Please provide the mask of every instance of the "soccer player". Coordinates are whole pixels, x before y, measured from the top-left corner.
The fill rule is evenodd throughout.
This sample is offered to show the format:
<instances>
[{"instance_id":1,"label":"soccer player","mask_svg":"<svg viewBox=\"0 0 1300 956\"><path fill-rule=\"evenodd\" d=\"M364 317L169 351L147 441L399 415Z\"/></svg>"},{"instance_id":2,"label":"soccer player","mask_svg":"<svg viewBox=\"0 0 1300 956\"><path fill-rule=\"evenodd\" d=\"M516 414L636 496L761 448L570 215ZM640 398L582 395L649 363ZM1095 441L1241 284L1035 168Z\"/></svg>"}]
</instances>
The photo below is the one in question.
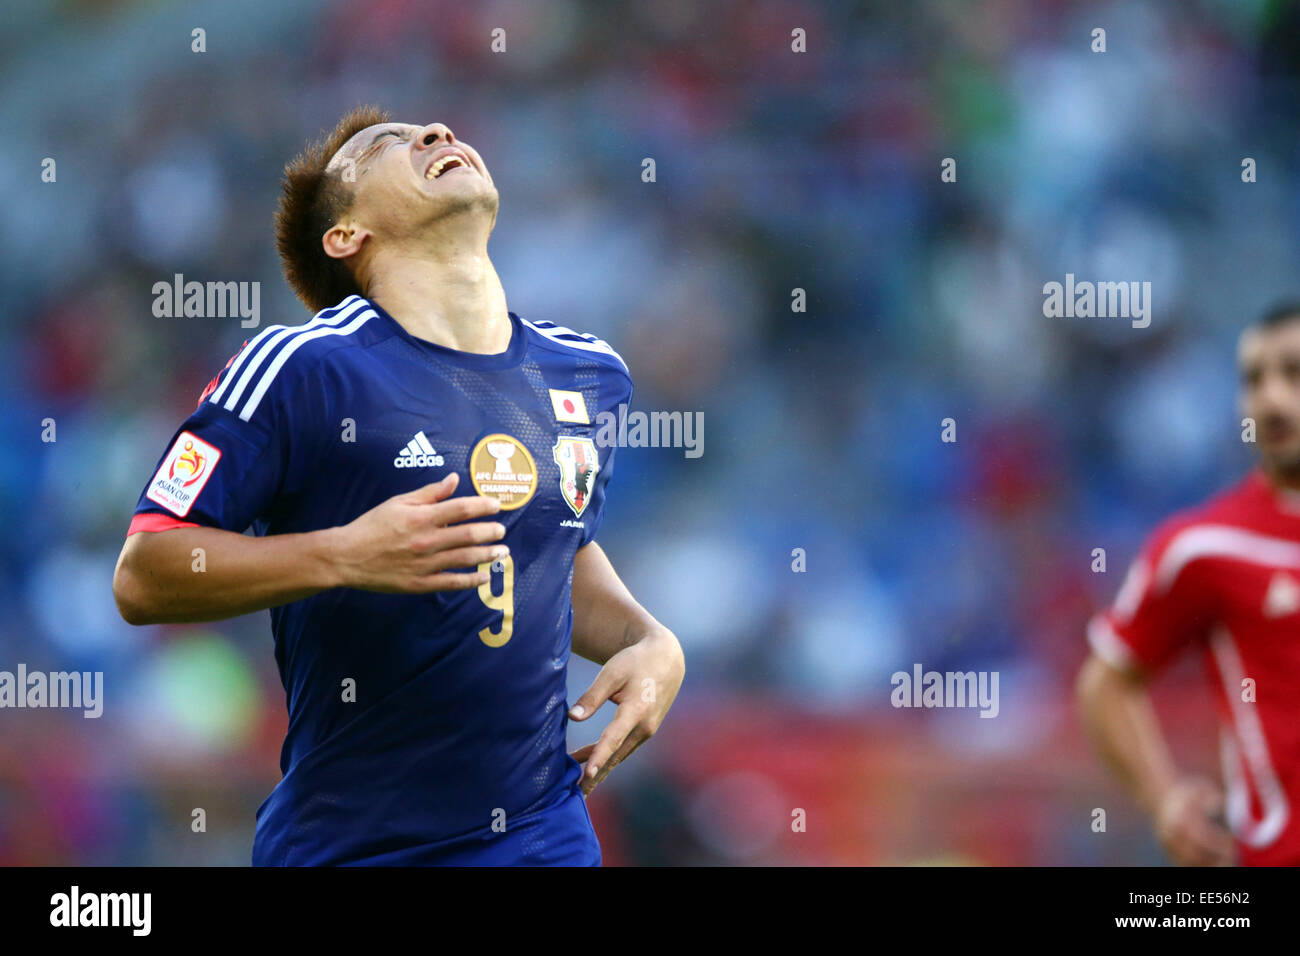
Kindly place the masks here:
<instances>
[{"instance_id":1,"label":"soccer player","mask_svg":"<svg viewBox=\"0 0 1300 956\"><path fill-rule=\"evenodd\" d=\"M181 425L140 497L113 580L121 615L133 624L213 620L270 608L276 656L290 714L278 785L257 812L254 865L410 864L600 864L600 853L584 796L660 726L684 678L684 659L676 637L634 601L596 541L616 449L600 435L597 416L629 400L632 385L625 363L605 341L547 322L529 322L512 313L486 250L499 195L482 157L444 125L397 124L375 108L361 108L287 166L275 233L287 280L316 316L304 325L270 327L245 344L201 394L196 411ZM608 699L619 706L596 743L566 754L566 720L587 718ZM595 681L566 714L566 668L571 651L603 665Z\"/></svg>"},{"instance_id":2,"label":"soccer player","mask_svg":"<svg viewBox=\"0 0 1300 956\"><path fill-rule=\"evenodd\" d=\"M1079 674L1078 697L1085 725L1107 764L1152 817L1160 841L1174 861L1190 865L1300 865L1300 726L1296 710L1300 692L1300 303L1277 307L1241 334L1238 353L1243 413L1256 423L1259 467L1234 487L1198 507L1171 517L1155 530L1129 572L1110 610L1093 618L1087 633L1092 652ZM1147 681L1177 654L1193 646L1203 653L1221 725L1221 755L1226 794L1211 781L1178 772L1148 697Z\"/></svg>"}]
</instances>

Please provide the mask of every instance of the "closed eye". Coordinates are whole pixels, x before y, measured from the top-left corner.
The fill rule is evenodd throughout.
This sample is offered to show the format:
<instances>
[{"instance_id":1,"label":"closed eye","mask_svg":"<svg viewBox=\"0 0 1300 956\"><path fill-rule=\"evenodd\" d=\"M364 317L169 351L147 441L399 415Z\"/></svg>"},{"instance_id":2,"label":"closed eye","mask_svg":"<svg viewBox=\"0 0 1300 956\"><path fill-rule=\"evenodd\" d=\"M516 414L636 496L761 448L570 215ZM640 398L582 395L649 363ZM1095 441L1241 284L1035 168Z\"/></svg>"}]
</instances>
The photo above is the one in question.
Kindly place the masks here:
<instances>
[{"instance_id":1,"label":"closed eye","mask_svg":"<svg viewBox=\"0 0 1300 956\"><path fill-rule=\"evenodd\" d=\"M377 134L360 158L360 161L368 164L388 142L383 138L391 136L401 141L403 134L398 131L393 130L389 130Z\"/></svg>"}]
</instances>

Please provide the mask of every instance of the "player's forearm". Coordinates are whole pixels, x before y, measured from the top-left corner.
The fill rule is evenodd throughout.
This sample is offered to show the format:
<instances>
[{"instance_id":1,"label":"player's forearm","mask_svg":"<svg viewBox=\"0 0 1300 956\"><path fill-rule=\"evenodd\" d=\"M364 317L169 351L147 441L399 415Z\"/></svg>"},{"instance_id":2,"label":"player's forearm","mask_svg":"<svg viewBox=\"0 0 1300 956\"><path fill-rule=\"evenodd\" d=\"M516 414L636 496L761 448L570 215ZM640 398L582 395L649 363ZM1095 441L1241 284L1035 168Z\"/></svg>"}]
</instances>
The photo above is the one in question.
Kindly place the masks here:
<instances>
[{"instance_id":1,"label":"player's forearm","mask_svg":"<svg viewBox=\"0 0 1300 956\"><path fill-rule=\"evenodd\" d=\"M592 542L580 549L575 558L572 590L573 620L572 651L582 657L602 665L622 649L649 637L661 638L675 642L676 638L632 597L598 544Z\"/></svg>"},{"instance_id":2,"label":"player's forearm","mask_svg":"<svg viewBox=\"0 0 1300 956\"><path fill-rule=\"evenodd\" d=\"M253 537L213 528L182 528L130 535L119 558L114 577L114 595L123 618L132 624L175 623L223 619L296 601L342 583L331 556L331 529L308 533Z\"/></svg>"},{"instance_id":3,"label":"player's forearm","mask_svg":"<svg viewBox=\"0 0 1300 956\"><path fill-rule=\"evenodd\" d=\"M1144 683L1136 678L1121 673L1096 656L1090 656L1079 674L1077 692L1079 707L1084 725L1095 747L1108 767L1140 804L1153 815L1164 794L1177 780L1176 766Z\"/></svg>"}]
</instances>

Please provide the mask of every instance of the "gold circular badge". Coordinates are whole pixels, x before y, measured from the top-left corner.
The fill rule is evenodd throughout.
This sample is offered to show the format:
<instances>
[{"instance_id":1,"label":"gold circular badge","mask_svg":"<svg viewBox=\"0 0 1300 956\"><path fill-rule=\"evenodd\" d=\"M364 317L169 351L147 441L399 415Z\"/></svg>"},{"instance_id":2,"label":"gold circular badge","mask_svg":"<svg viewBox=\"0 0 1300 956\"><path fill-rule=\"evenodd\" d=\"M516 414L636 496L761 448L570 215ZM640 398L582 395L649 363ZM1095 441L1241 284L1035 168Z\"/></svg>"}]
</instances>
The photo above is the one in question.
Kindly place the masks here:
<instances>
[{"instance_id":1,"label":"gold circular badge","mask_svg":"<svg viewBox=\"0 0 1300 956\"><path fill-rule=\"evenodd\" d=\"M486 436L477 443L470 455L470 474L473 485L478 494L497 499L503 510L514 510L526 504L537 490L538 477L535 461L523 443L509 435L498 433Z\"/></svg>"}]
</instances>

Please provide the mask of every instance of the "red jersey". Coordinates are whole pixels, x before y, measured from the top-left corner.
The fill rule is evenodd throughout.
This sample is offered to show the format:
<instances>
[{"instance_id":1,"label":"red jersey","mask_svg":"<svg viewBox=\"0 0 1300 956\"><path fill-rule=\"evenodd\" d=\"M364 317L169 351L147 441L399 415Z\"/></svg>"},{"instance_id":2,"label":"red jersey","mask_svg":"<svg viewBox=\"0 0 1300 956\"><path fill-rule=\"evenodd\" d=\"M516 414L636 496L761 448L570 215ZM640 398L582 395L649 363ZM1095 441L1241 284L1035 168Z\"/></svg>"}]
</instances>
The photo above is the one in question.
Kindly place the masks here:
<instances>
[{"instance_id":1,"label":"red jersey","mask_svg":"<svg viewBox=\"0 0 1300 956\"><path fill-rule=\"evenodd\" d=\"M1150 673L1193 644L1202 651L1212 684L1220 722L1227 821L1237 841L1243 865L1300 865L1300 603L1300 493L1274 489L1258 470L1236 486L1199 507L1174 515L1155 530L1129 571L1111 609L1093 618L1087 633L1091 647L1101 658L1121 667L1137 664Z\"/></svg>"}]
</instances>

